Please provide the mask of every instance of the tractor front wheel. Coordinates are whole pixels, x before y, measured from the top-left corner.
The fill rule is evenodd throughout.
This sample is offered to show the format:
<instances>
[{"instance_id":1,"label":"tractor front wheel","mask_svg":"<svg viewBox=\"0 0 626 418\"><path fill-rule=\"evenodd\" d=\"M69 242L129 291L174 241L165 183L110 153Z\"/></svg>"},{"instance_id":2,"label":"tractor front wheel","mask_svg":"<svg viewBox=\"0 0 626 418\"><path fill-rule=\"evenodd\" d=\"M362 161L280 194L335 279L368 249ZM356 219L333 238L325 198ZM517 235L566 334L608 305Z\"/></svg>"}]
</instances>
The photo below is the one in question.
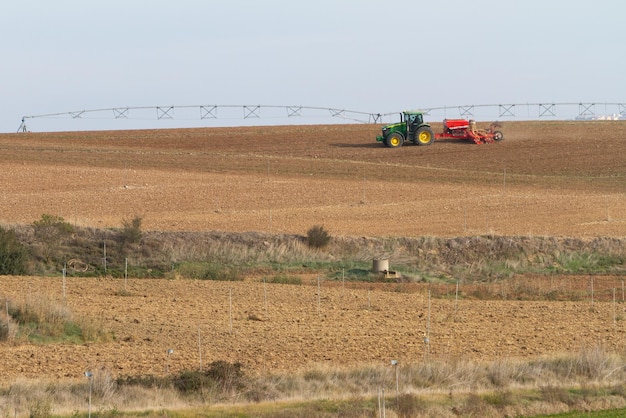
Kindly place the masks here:
<instances>
[{"instance_id":1,"label":"tractor front wheel","mask_svg":"<svg viewBox=\"0 0 626 418\"><path fill-rule=\"evenodd\" d=\"M431 128L427 126L423 126L417 130L415 137L415 143L418 145L429 145L433 143L435 137L433 132Z\"/></svg>"},{"instance_id":2,"label":"tractor front wheel","mask_svg":"<svg viewBox=\"0 0 626 418\"><path fill-rule=\"evenodd\" d=\"M496 141L500 141L504 139L504 137L501 131L495 131L493 134L493 139Z\"/></svg>"},{"instance_id":3,"label":"tractor front wheel","mask_svg":"<svg viewBox=\"0 0 626 418\"><path fill-rule=\"evenodd\" d=\"M394 148L403 146L404 140L403 136L398 133L393 133L391 134L385 138L384 143L387 147Z\"/></svg>"}]
</instances>

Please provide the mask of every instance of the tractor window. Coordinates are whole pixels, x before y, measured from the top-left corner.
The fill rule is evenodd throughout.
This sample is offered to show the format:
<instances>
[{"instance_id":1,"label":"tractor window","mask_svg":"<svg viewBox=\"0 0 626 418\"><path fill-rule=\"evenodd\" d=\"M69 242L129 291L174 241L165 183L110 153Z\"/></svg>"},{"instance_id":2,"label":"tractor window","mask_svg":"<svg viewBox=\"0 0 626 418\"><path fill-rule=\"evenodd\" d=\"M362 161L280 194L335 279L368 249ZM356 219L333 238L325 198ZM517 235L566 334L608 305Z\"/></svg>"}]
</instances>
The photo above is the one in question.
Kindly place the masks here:
<instances>
[{"instance_id":1,"label":"tractor window","mask_svg":"<svg viewBox=\"0 0 626 418\"><path fill-rule=\"evenodd\" d=\"M421 114L412 114L408 115L408 120L409 124L414 125L418 125L422 124L423 121L422 116Z\"/></svg>"}]
</instances>

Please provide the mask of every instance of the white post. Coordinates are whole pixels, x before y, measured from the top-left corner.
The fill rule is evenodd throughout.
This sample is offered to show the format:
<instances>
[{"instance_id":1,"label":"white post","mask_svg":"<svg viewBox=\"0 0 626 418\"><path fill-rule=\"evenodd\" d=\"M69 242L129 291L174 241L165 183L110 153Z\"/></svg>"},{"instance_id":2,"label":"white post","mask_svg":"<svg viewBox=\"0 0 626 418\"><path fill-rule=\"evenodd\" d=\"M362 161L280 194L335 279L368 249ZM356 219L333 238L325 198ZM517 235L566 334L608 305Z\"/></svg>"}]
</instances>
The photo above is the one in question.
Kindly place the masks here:
<instances>
[{"instance_id":1,"label":"white post","mask_svg":"<svg viewBox=\"0 0 626 418\"><path fill-rule=\"evenodd\" d=\"M428 303L427 324L426 335L424 339L425 344L426 356L429 357L430 351L430 337L431 315L431 292L429 288L428 295Z\"/></svg>"},{"instance_id":2,"label":"white post","mask_svg":"<svg viewBox=\"0 0 626 418\"><path fill-rule=\"evenodd\" d=\"M264 276L263 280L264 294L264 303L266 315L266 319L270 318L269 317L268 308L267 293L266 280Z\"/></svg>"},{"instance_id":3,"label":"white post","mask_svg":"<svg viewBox=\"0 0 626 418\"><path fill-rule=\"evenodd\" d=\"M318 275L317 279L318 289L318 315L321 315L321 291L320 278Z\"/></svg>"},{"instance_id":4,"label":"white post","mask_svg":"<svg viewBox=\"0 0 626 418\"><path fill-rule=\"evenodd\" d=\"M363 204L367 203L366 202L366 198L365 197L366 191L365 193L366 185L366 177L364 177L363 180L362 201L360 202Z\"/></svg>"},{"instance_id":5,"label":"white post","mask_svg":"<svg viewBox=\"0 0 626 418\"><path fill-rule=\"evenodd\" d=\"M230 334L232 335L233 329L232 310L232 289L233 288L229 289L229 321L230 327L229 325L230 330Z\"/></svg>"},{"instance_id":6,"label":"white post","mask_svg":"<svg viewBox=\"0 0 626 418\"><path fill-rule=\"evenodd\" d=\"M386 413L385 398L385 394L384 387L381 391L382 397L382 408L383 418L386 418Z\"/></svg>"},{"instance_id":7,"label":"white post","mask_svg":"<svg viewBox=\"0 0 626 418\"><path fill-rule=\"evenodd\" d=\"M399 408L399 385L398 366L398 361L396 360L392 360L390 365L394 366L395 371L396 389L396 407Z\"/></svg>"},{"instance_id":8,"label":"white post","mask_svg":"<svg viewBox=\"0 0 626 418\"><path fill-rule=\"evenodd\" d=\"M93 376L92 372L88 371L87 371L83 374L88 378L89 384L89 389L88 408L88 417L90 418L91 416L92 395L92 381Z\"/></svg>"},{"instance_id":9,"label":"white post","mask_svg":"<svg viewBox=\"0 0 626 418\"><path fill-rule=\"evenodd\" d=\"M91 414L92 396L92 379L90 375L89 380L89 400L88 413L88 417L91 418Z\"/></svg>"},{"instance_id":10,"label":"white post","mask_svg":"<svg viewBox=\"0 0 626 418\"><path fill-rule=\"evenodd\" d=\"M201 335L200 328L198 325L198 340L199 358L199 370L202 371L203 369L202 358L202 354Z\"/></svg>"},{"instance_id":11,"label":"white post","mask_svg":"<svg viewBox=\"0 0 626 418\"><path fill-rule=\"evenodd\" d=\"M66 300L66 264L64 264L64 267L62 271L62 287L63 297L64 303Z\"/></svg>"},{"instance_id":12,"label":"white post","mask_svg":"<svg viewBox=\"0 0 626 418\"><path fill-rule=\"evenodd\" d=\"M616 315L616 290L617 289L613 288L613 318L614 326L616 326L616 320L617 322Z\"/></svg>"},{"instance_id":13,"label":"white post","mask_svg":"<svg viewBox=\"0 0 626 418\"><path fill-rule=\"evenodd\" d=\"M166 373L169 373L169 356L175 351L171 348L166 351Z\"/></svg>"},{"instance_id":14,"label":"white post","mask_svg":"<svg viewBox=\"0 0 626 418\"><path fill-rule=\"evenodd\" d=\"M468 231L467 230L467 209L465 205L464 205L463 209L464 213L464 232Z\"/></svg>"}]
</instances>

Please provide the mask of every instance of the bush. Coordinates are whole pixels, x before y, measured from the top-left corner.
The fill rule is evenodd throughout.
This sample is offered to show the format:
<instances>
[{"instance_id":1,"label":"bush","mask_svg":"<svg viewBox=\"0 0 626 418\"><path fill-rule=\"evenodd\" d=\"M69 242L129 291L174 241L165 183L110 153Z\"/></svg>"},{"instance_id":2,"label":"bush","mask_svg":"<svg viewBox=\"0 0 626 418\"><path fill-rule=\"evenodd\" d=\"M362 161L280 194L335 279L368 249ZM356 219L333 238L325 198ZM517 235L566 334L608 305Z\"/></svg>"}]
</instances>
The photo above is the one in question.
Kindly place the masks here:
<instances>
[{"instance_id":1,"label":"bush","mask_svg":"<svg viewBox=\"0 0 626 418\"><path fill-rule=\"evenodd\" d=\"M63 244L66 239L74 233L74 227L59 216L43 214L39 220L33 222L34 232L35 236L39 239L43 246L44 256L45 260L49 262L56 257L60 244Z\"/></svg>"},{"instance_id":2,"label":"bush","mask_svg":"<svg viewBox=\"0 0 626 418\"><path fill-rule=\"evenodd\" d=\"M0 275L22 275L27 273L27 269L29 256L28 248L19 242L14 231L5 229L0 226Z\"/></svg>"},{"instance_id":3,"label":"bush","mask_svg":"<svg viewBox=\"0 0 626 418\"><path fill-rule=\"evenodd\" d=\"M322 248L328 245L331 239L330 234L325 230L323 226L319 225L315 225L307 231L307 241L309 246L313 248Z\"/></svg>"},{"instance_id":4,"label":"bush","mask_svg":"<svg viewBox=\"0 0 626 418\"><path fill-rule=\"evenodd\" d=\"M65 221L62 217L48 214L42 214L41 218L33 223L35 230L35 235L39 238L46 242L50 241L54 241L69 235L74 232L74 227L69 223Z\"/></svg>"},{"instance_id":5,"label":"bush","mask_svg":"<svg viewBox=\"0 0 626 418\"><path fill-rule=\"evenodd\" d=\"M176 389L183 394L198 393L205 389L213 388L218 389L223 392L229 392L233 390L242 390L245 386L243 373L241 369L242 365L239 363L229 363L225 361L216 361L211 363L208 370L204 371L183 371L173 379L173 384Z\"/></svg>"},{"instance_id":6,"label":"bush","mask_svg":"<svg viewBox=\"0 0 626 418\"><path fill-rule=\"evenodd\" d=\"M75 320L67 306L55 302L44 295L39 295L23 302L15 303L9 300L4 300L9 316L9 339L19 335L32 342L46 343L53 342L60 342L80 344L90 341L107 341L111 335L97 323L91 323L82 319Z\"/></svg>"},{"instance_id":7,"label":"bush","mask_svg":"<svg viewBox=\"0 0 626 418\"><path fill-rule=\"evenodd\" d=\"M143 234L141 229L142 223L142 217L137 215L133 218L129 220L125 218L122 222L123 227L121 233L121 238L123 242L127 244L136 243L140 242L142 238Z\"/></svg>"},{"instance_id":8,"label":"bush","mask_svg":"<svg viewBox=\"0 0 626 418\"><path fill-rule=\"evenodd\" d=\"M244 272L240 269L234 266L229 266L221 263L213 262L185 262L178 265L175 269L177 273L186 278L202 280L231 281L242 281L244 278Z\"/></svg>"}]
</instances>

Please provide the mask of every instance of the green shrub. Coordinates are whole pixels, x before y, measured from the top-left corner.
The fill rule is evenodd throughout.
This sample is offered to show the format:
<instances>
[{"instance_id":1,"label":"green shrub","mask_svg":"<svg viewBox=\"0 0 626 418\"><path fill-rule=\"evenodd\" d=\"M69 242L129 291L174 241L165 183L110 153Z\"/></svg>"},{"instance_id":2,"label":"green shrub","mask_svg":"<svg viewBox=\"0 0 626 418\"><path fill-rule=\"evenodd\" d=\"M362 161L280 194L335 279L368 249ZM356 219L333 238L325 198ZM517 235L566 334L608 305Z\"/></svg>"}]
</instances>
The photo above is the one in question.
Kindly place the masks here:
<instances>
[{"instance_id":1,"label":"green shrub","mask_svg":"<svg viewBox=\"0 0 626 418\"><path fill-rule=\"evenodd\" d=\"M222 263L212 262L185 262L178 265L175 269L177 273L186 278L202 280L231 281L239 281L243 280L243 272L238 268L233 266L229 266Z\"/></svg>"},{"instance_id":2,"label":"green shrub","mask_svg":"<svg viewBox=\"0 0 626 418\"><path fill-rule=\"evenodd\" d=\"M35 230L35 235L39 238L45 241L54 240L67 236L74 232L74 227L69 223L65 221L62 217L48 214L42 214L41 218L33 223Z\"/></svg>"},{"instance_id":3,"label":"green shrub","mask_svg":"<svg viewBox=\"0 0 626 418\"><path fill-rule=\"evenodd\" d=\"M330 234L326 231L322 225L316 225L307 230L307 242L310 247L315 248L323 248L327 246L330 242L331 238Z\"/></svg>"},{"instance_id":4,"label":"green shrub","mask_svg":"<svg viewBox=\"0 0 626 418\"><path fill-rule=\"evenodd\" d=\"M14 231L5 229L0 226L0 275L21 275L26 274L28 269L29 253L28 249L18 241L17 237Z\"/></svg>"},{"instance_id":5,"label":"green shrub","mask_svg":"<svg viewBox=\"0 0 626 418\"><path fill-rule=\"evenodd\" d=\"M127 219L122 220L122 225L121 238L124 244L128 244L137 243L141 241L143 234L141 229L142 223L142 217L137 215L133 218L129 220Z\"/></svg>"},{"instance_id":6,"label":"green shrub","mask_svg":"<svg viewBox=\"0 0 626 418\"><path fill-rule=\"evenodd\" d=\"M35 236L41 243L43 247L43 256L48 263L53 259L56 258L59 246L64 243L66 239L74 233L74 227L63 219L62 217L48 214L43 214L39 220L33 222L34 232Z\"/></svg>"},{"instance_id":7,"label":"green shrub","mask_svg":"<svg viewBox=\"0 0 626 418\"><path fill-rule=\"evenodd\" d=\"M74 318L67 306L59 304L51 300L44 295L40 295L36 298L30 298L24 302L18 303L8 300L4 302L8 307L9 323L15 324L15 329L10 331L26 338L30 341L45 343L59 341L78 344L90 341L106 341L112 336L97 323L91 323L85 320Z\"/></svg>"}]
</instances>

